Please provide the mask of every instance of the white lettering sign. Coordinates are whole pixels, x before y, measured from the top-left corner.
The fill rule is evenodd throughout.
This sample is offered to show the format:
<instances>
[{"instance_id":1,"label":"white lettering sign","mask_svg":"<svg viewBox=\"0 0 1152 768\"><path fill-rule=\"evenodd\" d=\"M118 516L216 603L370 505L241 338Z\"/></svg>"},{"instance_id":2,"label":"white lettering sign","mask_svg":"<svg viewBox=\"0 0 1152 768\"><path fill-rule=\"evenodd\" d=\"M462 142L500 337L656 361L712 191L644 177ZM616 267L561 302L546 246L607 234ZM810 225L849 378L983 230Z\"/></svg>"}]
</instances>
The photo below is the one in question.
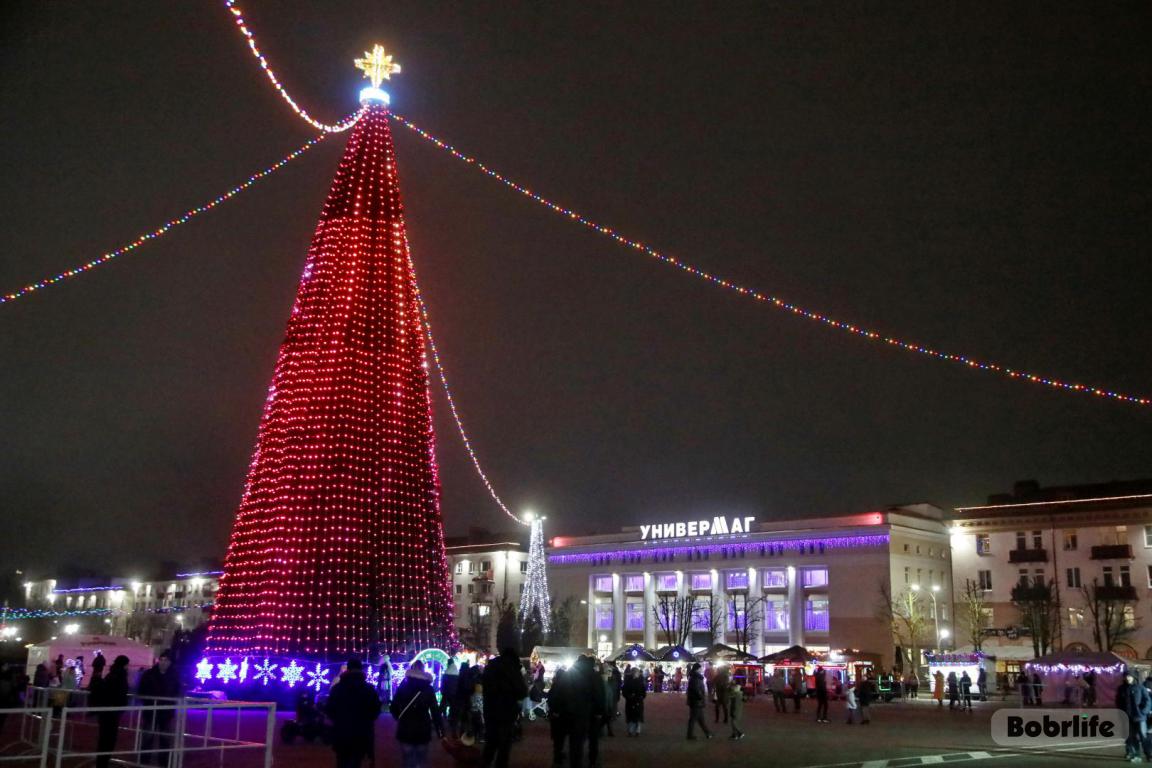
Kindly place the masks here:
<instances>
[{"instance_id":1,"label":"white lettering sign","mask_svg":"<svg viewBox=\"0 0 1152 768\"><path fill-rule=\"evenodd\" d=\"M752 531L752 524L755 518L750 516L729 518L717 516L710 520L702 520L683 522L643 525L639 526L642 540L648 540L705 536L715 536L735 534L745 534Z\"/></svg>"}]
</instances>

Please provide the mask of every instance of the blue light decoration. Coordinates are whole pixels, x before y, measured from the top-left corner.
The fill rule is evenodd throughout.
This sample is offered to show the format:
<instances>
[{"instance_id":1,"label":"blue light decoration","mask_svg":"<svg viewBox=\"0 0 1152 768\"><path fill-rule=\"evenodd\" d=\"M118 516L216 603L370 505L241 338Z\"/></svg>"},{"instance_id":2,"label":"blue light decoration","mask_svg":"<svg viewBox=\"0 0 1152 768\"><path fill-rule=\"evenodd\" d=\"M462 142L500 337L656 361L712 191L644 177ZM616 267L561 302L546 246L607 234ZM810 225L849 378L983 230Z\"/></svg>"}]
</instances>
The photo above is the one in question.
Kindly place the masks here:
<instances>
[{"instance_id":1,"label":"blue light decoration","mask_svg":"<svg viewBox=\"0 0 1152 768\"><path fill-rule=\"evenodd\" d=\"M313 659L298 659L271 657L257 657L205 656L195 666L195 677L202 690L234 691L237 696L274 696L300 686L316 695L326 694L344 669L344 662L318 662ZM424 664L425 671L432 676L434 689L439 691L444 669L453 657L442 649L430 648L417 653L410 661L388 661L391 671L388 681L392 690L401 684L412 663L418 660ZM384 664L365 664L364 669L366 681L375 688L383 684ZM267 688L267 694L257 693Z\"/></svg>"}]
</instances>

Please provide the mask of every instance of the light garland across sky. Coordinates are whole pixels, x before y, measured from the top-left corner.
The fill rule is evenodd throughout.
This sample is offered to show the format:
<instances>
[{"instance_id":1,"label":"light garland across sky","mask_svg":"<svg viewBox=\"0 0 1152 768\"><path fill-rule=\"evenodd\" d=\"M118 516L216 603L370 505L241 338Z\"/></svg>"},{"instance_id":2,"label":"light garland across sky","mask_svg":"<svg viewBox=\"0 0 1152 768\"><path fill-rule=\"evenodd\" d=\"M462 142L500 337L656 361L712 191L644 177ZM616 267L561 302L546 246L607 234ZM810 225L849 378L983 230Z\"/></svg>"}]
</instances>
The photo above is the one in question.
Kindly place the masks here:
<instances>
[{"instance_id":1,"label":"light garland across sky","mask_svg":"<svg viewBox=\"0 0 1152 768\"><path fill-rule=\"evenodd\" d=\"M248 28L241 11L236 5L235 0L225 0L225 4L234 17L237 27L246 39L250 49L264 71L269 80L286 103L303 119L315 128L329 133L342 132L352 127L363 114L363 110L335 124L328 124L320 122L307 113L288 93L280 82L266 59L257 47L253 33Z\"/></svg>"},{"instance_id":2,"label":"light garland across sky","mask_svg":"<svg viewBox=\"0 0 1152 768\"><path fill-rule=\"evenodd\" d=\"M865 339L882 343L942 361L951 362L975 369L998 374L1015 380L1028 382L1066 391L1106 398L1142 406L1152 405L1152 397L1139 396L1094 386L1073 383L993 363L981 361L965 355L949 353L839 320L723 278L619 233L571 209L558 204L509 178L426 131L403 116L393 112L390 116L427 141L519 193L565 217L631 248L710 283L790 313Z\"/></svg>"},{"instance_id":3,"label":"light garland across sky","mask_svg":"<svg viewBox=\"0 0 1152 768\"><path fill-rule=\"evenodd\" d=\"M85 263L0 296L0 305L10 302L42 289L89 271L141 246L148 242L164 235L176 226L183 224L193 218L214 208L249 188L257 182L288 164L324 139L328 134L321 134L298 148L270 166L250 176L243 182L224 193L201 205L190 209L178 216L169 220L156 229L140 235L129 243Z\"/></svg>"}]
</instances>

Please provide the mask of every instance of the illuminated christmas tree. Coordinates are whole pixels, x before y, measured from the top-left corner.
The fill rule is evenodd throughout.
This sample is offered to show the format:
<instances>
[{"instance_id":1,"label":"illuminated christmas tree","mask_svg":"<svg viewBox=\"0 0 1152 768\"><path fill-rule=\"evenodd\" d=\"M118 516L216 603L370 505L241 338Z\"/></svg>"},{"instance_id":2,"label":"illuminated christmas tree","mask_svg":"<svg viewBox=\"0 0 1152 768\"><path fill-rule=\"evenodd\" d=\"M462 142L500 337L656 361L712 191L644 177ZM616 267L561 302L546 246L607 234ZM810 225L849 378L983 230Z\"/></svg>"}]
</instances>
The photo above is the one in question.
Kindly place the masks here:
<instances>
[{"instance_id":1,"label":"illuminated christmas tree","mask_svg":"<svg viewBox=\"0 0 1152 768\"><path fill-rule=\"evenodd\" d=\"M379 46L357 63L373 81L360 95L365 109L352 131L316 228L270 386L209 629L208 653L261 658L291 656L330 661L375 650L395 654L455 646L452 599L445 557L424 340L413 265L408 249L386 95L378 85L398 68ZM308 666L309 686L322 687L321 668Z\"/></svg>"},{"instance_id":2,"label":"illuminated christmas tree","mask_svg":"<svg viewBox=\"0 0 1152 768\"><path fill-rule=\"evenodd\" d=\"M530 515L530 536L527 571L519 609L519 617L522 626L526 626L535 616L543 633L548 634L551 630L551 602L546 567L543 532L543 518Z\"/></svg>"}]
</instances>

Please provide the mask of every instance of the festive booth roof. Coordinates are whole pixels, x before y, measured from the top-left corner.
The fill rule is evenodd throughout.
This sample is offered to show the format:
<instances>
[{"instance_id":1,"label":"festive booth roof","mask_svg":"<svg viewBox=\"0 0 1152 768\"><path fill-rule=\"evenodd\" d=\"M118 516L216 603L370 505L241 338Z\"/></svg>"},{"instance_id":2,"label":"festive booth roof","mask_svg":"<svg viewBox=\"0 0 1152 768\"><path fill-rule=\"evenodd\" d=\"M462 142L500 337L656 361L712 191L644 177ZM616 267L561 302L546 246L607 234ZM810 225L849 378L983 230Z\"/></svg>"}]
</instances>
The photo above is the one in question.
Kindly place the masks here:
<instances>
[{"instance_id":1,"label":"festive booth roof","mask_svg":"<svg viewBox=\"0 0 1152 768\"><path fill-rule=\"evenodd\" d=\"M1102 652L1058 651L1036 659L1026 664L1026 669L1044 674L1050 672L1062 672L1085 673L1091 671L1098 673L1120 673L1129 665L1129 661L1115 653Z\"/></svg>"},{"instance_id":2,"label":"festive booth roof","mask_svg":"<svg viewBox=\"0 0 1152 768\"><path fill-rule=\"evenodd\" d=\"M985 654L981 652L969 652L933 653L927 652L924 655L929 665L948 666L979 665L986 659L990 659L995 660L996 657Z\"/></svg>"},{"instance_id":3,"label":"festive booth roof","mask_svg":"<svg viewBox=\"0 0 1152 768\"><path fill-rule=\"evenodd\" d=\"M733 662L756 661L756 656L730 646L718 643L695 655L698 660L711 662L722 661L731 663Z\"/></svg>"},{"instance_id":4,"label":"festive booth roof","mask_svg":"<svg viewBox=\"0 0 1152 768\"><path fill-rule=\"evenodd\" d=\"M656 660L656 656L639 644L632 644L621 649L608 660L618 662L631 662L652 661Z\"/></svg>"},{"instance_id":5,"label":"festive booth roof","mask_svg":"<svg viewBox=\"0 0 1152 768\"><path fill-rule=\"evenodd\" d=\"M809 651L805 648L801 646L795 645L773 654L770 654L759 659L761 663L777 665L792 665L797 666L808 663L821 661L822 657Z\"/></svg>"},{"instance_id":6,"label":"festive booth roof","mask_svg":"<svg viewBox=\"0 0 1152 768\"><path fill-rule=\"evenodd\" d=\"M695 661L695 657L693 653L682 646L664 646L653 652L655 659L664 662L680 662Z\"/></svg>"}]
</instances>

